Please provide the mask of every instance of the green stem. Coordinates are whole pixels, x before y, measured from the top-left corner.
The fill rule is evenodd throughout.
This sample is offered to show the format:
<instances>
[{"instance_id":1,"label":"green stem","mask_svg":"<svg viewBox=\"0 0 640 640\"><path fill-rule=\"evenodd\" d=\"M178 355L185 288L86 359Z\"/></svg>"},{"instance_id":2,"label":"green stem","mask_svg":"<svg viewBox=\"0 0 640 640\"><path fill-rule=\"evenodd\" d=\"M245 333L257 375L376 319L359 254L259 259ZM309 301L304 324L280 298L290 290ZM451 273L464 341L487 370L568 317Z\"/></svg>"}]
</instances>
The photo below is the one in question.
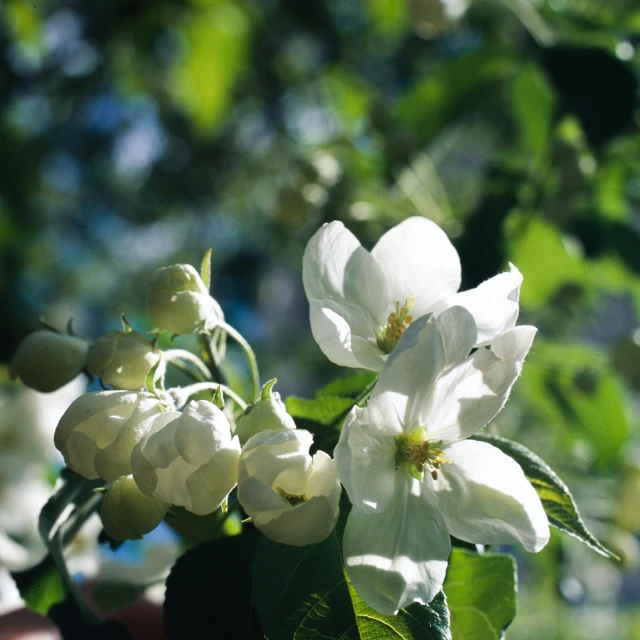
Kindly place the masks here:
<instances>
[{"instance_id":1,"label":"green stem","mask_svg":"<svg viewBox=\"0 0 640 640\"><path fill-rule=\"evenodd\" d=\"M214 381L218 381L224 384L228 384L228 381L224 373L221 368L219 363L213 352L211 339L209 335L203 333L198 336L200 346L202 359L209 370L211 377Z\"/></svg>"},{"instance_id":2,"label":"green stem","mask_svg":"<svg viewBox=\"0 0 640 640\"><path fill-rule=\"evenodd\" d=\"M247 408L247 403L235 392L228 386L215 382L201 382L182 388L177 387L169 390L169 395L172 396L177 406L183 406L189 397L205 390L216 390L220 388L224 394L231 398L243 411Z\"/></svg>"},{"instance_id":3,"label":"green stem","mask_svg":"<svg viewBox=\"0 0 640 640\"><path fill-rule=\"evenodd\" d=\"M257 361L254 351L244 337L236 330L231 326L224 322L220 322L218 326L223 330L241 346L245 353L250 367L253 387L253 396L256 401L259 398L261 389L259 373Z\"/></svg>"},{"instance_id":4,"label":"green stem","mask_svg":"<svg viewBox=\"0 0 640 640\"><path fill-rule=\"evenodd\" d=\"M167 362L172 364L181 370L189 372L190 371L175 361L180 360L193 364L194 366L200 374L199 381L211 380L211 373L205 364L195 355L189 351L182 349L171 349L164 352L163 356Z\"/></svg>"}]
</instances>

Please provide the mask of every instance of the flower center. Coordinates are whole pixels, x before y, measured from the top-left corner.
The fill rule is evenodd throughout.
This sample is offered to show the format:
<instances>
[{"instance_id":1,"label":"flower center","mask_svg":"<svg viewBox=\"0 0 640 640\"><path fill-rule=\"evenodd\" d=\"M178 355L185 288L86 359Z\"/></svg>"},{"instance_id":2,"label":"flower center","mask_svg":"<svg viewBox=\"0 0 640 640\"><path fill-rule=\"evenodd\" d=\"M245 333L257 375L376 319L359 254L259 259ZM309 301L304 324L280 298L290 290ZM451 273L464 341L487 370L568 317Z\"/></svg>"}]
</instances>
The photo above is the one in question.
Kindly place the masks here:
<instances>
[{"instance_id":1,"label":"flower center","mask_svg":"<svg viewBox=\"0 0 640 640\"><path fill-rule=\"evenodd\" d=\"M438 477L437 472L442 464L451 462L444 451L437 447L442 444L442 440L436 441L425 440L425 429L421 427L413 430L409 435L402 434L396 437L396 465L408 464L412 476L422 480L426 466L434 481Z\"/></svg>"},{"instance_id":2,"label":"flower center","mask_svg":"<svg viewBox=\"0 0 640 640\"><path fill-rule=\"evenodd\" d=\"M307 496L304 494L300 495L290 494L280 489L281 494L289 504L293 507L307 500Z\"/></svg>"},{"instance_id":3,"label":"flower center","mask_svg":"<svg viewBox=\"0 0 640 640\"><path fill-rule=\"evenodd\" d=\"M377 337L377 347L385 354L391 353L406 330L413 320L413 316L409 313L415 301L414 297L410 298L406 294L404 305L400 308L400 303L396 301L396 311L389 314L387 319L387 323Z\"/></svg>"}]
</instances>

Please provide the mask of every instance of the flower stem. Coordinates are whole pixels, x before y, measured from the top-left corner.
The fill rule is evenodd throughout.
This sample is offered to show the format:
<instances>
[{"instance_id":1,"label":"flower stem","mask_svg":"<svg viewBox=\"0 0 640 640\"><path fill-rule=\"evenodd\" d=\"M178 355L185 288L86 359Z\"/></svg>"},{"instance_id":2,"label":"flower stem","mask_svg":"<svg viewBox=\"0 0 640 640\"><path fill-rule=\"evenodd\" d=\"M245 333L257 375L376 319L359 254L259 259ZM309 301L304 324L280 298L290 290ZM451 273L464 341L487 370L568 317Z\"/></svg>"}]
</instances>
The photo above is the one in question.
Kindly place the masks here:
<instances>
[{"instance_id":1,"label":"flower stem","mask_svg":"<svg viewBox=\"0 0 640 640\"><path fill-rule=\"evenodd\" d=\"M208 368L199 358L189 351L182 349L171 349L164 352L164 357L166 362L170 363L184 371L191 373L191 371L183 367L176 361L179 360L193 364L199 373L200 374L199 381L211 380L211 374Z\"/></svg>"},{"instance_id":2,"label":"flower stem","mask_svg":"<svg viewBox=\"0 0 640 640\"><path fill-rule=\"evenodd\" d=\"M203 333L198 336L201 350L201 357L210 372L210 376L214 381L218 381L223 384L227 384L227 379L220 365L219 358L216 357L210 336L204 333Z\"/></svg>"},{"instance_id":3,"label":"flower stem","mask_svg":"<svg viewBox=\"0 0 640 640\"><path fill-rule=\"evenodd\" d=\"M244 411L247 407L247 403L235 392L227 386L216 382L201 382L182 388L171 388L168 392L178 406L183 406L190 396L205 390L217 390L219 387L223 393L229 397Z\"/></svg>"},{"instance_id":4,"label":"flower stem","mask_svg":"<svg viewBox=\"0 0 640 640\"><path fill-rule=\"evenodd\" d=\"M245 338L236 330L231 326L224 322L220 322L218 326L237 342L241 346L245 353L250 367L253 387L253 396L256 400L259 398L261 389L259 373L257 361L253 350Z\"/></svg>"}]
</instances>

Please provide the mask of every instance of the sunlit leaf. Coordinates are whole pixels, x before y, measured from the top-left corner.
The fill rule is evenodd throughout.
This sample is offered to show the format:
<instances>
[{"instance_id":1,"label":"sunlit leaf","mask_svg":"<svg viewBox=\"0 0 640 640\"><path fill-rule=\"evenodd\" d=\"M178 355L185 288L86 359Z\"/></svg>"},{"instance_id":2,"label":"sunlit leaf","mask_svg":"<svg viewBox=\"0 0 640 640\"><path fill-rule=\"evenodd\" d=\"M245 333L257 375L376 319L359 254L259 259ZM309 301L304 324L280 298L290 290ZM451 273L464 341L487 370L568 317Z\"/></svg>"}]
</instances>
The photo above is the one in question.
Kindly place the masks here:
<instances>
[{"instance_id":1,"label":"sunlit leaf","mask_svg":"<svg viewBox=\"0 0 640 640\"><path fill-rule=\"evenodd\" d=\"M47 555L38 565L27 570L11 573L22 598L29 609L43 615L47 615L51 606L66 599L65 586L61 576L51 556Z\"/></svg>"},{"instance_id":2,"label":"sunlit leaf","mask_svg":"<svg viewBox=\"0 0 640 640\"><path fill-rule=\"evenodd\" d=\"M516 567L512 556L487 553L480 555L454 547L451 553L444 588L451 617L452 640L501 640L504 631L512 621L516 612Z\"/></svg>"},{"instance_id":3,"label":"sunlit leaf","mask_svg":"<svg viewBox=\"0 0 640 640\"><path fill-rule=\"evenodd\" d=\"M296 396L290 396L286 398L285 403L287 411L295 418L302 418L316 422L327 426L332 424L347 410L353 405L353 399L336 396L323 395L319 397L310 399L301 398Z\"/></svg>"}]
</instances>

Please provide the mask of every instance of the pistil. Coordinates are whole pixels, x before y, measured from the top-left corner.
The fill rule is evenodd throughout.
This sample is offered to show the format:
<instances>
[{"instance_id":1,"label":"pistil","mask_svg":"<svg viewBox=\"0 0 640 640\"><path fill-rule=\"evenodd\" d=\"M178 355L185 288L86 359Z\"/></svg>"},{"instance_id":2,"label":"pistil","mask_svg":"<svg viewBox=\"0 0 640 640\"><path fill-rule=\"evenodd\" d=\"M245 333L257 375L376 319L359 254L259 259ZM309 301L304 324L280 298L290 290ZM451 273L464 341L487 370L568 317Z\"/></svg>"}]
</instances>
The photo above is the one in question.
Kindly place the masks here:
<instances>
[{"instance_id":1,"label":"pistil","mask_svg":"<svg viewBox=\"0 0 640 640\"><path fill-rule=\"evenodd\" d=\"M403 307L400 307L400 302L396 302L396 308L395 312L390 313L387 319L387 323L377 338L377 345L383 353L387 354L391 353L408 327L415 318L409 313L415 301L414 297L410 298L407 294Z\"/></svg>"},{"instance_id":2,"label":"pistil","mask_svg":"<svg viewBox=\"0 0 640 640\"><path fill-rule=\"evenodd\" d=\"M424 438L425 431L423 427L413 430L409 435L396 436L396 460L398 465L408 463L413 476L419 479L423 479L425 467L435 481L438 476L438 471L443 464L452 462L446 457L446 453L438 447L442 444L442 440L436 441L429 441Z\"/></svg>"}]
</instances>

